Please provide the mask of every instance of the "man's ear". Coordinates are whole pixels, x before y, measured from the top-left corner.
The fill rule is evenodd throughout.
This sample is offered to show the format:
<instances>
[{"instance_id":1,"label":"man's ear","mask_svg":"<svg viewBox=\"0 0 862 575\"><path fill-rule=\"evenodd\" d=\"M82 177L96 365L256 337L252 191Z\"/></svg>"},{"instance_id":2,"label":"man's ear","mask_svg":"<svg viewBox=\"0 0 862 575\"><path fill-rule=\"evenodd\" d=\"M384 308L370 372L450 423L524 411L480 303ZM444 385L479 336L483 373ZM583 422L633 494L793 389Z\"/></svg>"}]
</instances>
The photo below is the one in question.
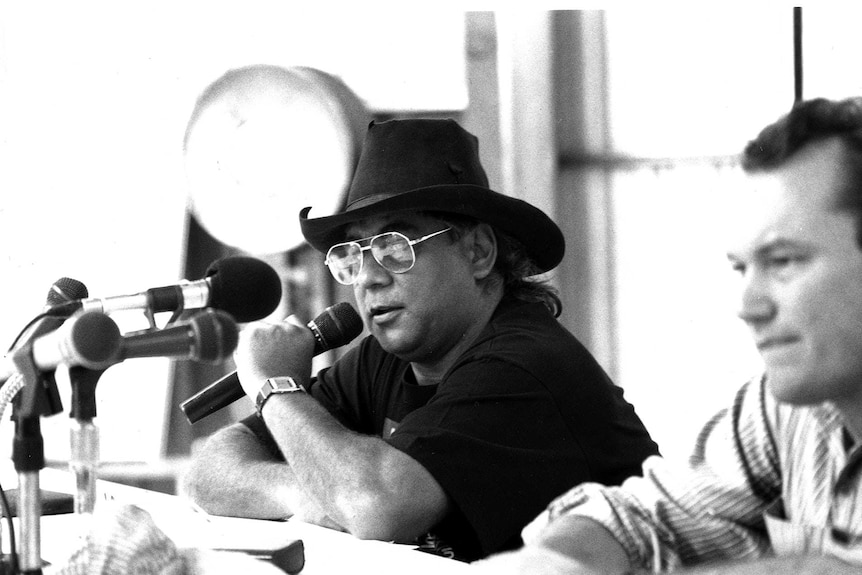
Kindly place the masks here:
<instances>
[{"instance_id":1,"label":"man's ear","mask_svg":"<svg viewBox=\"0 0 862 575\"><path fill-rule=\"evenodd\" d=\"M497 256L497 242L495 233L490 225L484 223L480 223L471 231L472 241L470 253L471 253L473 268L473 274L475 279L480 280L485 278L492 272Z\"/></svg>"}]
</instances>

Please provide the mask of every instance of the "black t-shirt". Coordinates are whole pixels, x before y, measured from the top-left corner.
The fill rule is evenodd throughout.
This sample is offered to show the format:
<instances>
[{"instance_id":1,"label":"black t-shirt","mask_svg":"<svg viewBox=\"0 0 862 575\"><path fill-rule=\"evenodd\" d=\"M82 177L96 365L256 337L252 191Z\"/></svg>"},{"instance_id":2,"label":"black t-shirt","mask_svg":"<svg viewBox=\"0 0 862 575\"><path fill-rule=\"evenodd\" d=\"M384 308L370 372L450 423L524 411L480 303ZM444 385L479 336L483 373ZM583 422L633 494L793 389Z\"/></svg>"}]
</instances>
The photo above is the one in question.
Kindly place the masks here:
<instances>
[{"instance_id":1,"label":"black t-shirt","mask_svg":"<svg viewBox=\"0 0 862 575\"><path fill-rule=\"evenodd\" d=\"M342 424L356 432L379 436L421 463L435 478L453 502L455 511L435 529L430 540L442 547L451 546L458 558L471 560L520 545L520 530L558 495L584 480L618 485L626 477L639 473L644 458L657 452L657 448L629 403L588 351L541 305L503 300L483 332L436 386L417 386L409 364L384 351L370 336L317 376L310 391ZM260 430L251 417L247 424Z\"/></svg>"}]
</instances>

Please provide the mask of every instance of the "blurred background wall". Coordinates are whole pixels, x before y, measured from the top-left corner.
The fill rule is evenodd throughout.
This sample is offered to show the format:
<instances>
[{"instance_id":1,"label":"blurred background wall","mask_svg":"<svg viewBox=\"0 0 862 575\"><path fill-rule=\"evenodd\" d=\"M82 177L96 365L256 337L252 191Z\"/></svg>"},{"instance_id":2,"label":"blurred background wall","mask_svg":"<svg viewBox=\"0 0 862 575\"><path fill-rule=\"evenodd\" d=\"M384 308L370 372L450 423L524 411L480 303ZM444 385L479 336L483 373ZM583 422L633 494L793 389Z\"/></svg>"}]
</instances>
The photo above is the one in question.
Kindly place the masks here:
<instances>
[{"instance_id":1,"label":"blurred background wall","mask_svg":"<svg viewBox=\"0 0 862 575\"><path fill-rule=\"evenodd\" d=\"M297 213L280 213L286 244L273 248L244 240L279 201L240 196L219 199L246 236L220 238L195 211L182 141L203 91L227 72L249 66L311 67L332 77L360 103L352 118L454 117L479 137L482 157L494 189L531 201L549 213L565 232L568 244L565 262L550 275L564 298L562 321L591 349L633 403L667 456L685 455L699 426L759 364L744 328L734 315L734 285L720 237L734 216L721 213L721 196L739 179L736 155L755 132L787 110L794 100L794 13L791 7L480 11L376 7L317 9L254 1L231 6L193 2L126 5L104 2L0 3L0 341L9 342L43 304L48 287L61 275L83 280L92 296L121 295L200 276L212 260L228 254L246 253L270 262L283 278L285 294L278 318L292 310L309 318L331 302L352 299L350 292L331 283L320 256L296 241ZM129 361L106 371L97 390L104 462L142 462L151 469L188 453L196 439L251 409L243 402L203 423L189 426L176 404L233 367L158 359ZM855 7L803 7L804 96L842 97L860 93L862 78L854 64L862 42L850 27L861 15ZM68 454L68 411L44 422L47 457L61 462ZM125 331L146 327L141 313L115 318ZM0 450L12 442L12 424L0 421ZM284 196L301 203L306 192L284 184ZM329 174L333 157L325 155L316 171ZM326 201L338 200L344 190L335 181ZM286 177L277 154L267 159ZM333 357L318 358L318 368Z\"/></svg>"}]
</instances>

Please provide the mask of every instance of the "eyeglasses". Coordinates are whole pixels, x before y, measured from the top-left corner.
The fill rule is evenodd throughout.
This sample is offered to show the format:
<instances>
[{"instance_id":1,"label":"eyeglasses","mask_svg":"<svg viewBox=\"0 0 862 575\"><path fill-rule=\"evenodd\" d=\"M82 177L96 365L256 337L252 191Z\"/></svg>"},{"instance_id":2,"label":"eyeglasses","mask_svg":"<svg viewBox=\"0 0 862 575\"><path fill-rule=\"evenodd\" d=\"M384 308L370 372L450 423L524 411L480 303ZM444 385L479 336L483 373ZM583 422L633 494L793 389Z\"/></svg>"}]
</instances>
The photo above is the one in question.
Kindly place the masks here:
<instances>
[{"instance_id":1,"label":"eyeglasses","mask_svg":"<svg viewBox=\"0 0 862 575\"><path fill-rule=\"evenodd\" d=\"M451 226L447 228L412 240L398 232L385 232L372 237L334 245L328 250L325 262L333 276L338 282L344 285L351 285L356 282L362 269L363 259L363 252L370 250L374 258L382 267L391 272L400 274L409 271L415 264L416 257L413 246L419 243L451 230ZM367 240L369 244L363 247L359 243Z\"/></svg>"}]
</instances>

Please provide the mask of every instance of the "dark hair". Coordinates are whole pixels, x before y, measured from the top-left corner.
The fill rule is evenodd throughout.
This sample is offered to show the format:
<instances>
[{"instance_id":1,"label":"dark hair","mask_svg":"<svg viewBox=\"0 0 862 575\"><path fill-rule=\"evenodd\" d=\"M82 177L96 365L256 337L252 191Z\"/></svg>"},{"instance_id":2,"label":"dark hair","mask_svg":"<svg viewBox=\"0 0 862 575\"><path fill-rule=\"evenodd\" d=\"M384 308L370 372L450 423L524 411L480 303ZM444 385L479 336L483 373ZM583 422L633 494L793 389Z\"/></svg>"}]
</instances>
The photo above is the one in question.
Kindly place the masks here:
<instances>
[{"instance_id":1,"label":"dark hair","mask_svg":"<svg viewBox=\"0 0 862 575\"><path fill-rule=\"evenodd\" d=\"M544 278L539 275L540 269L529 257L523 244L510 235L492 227L497 241L497 256L494 266L495 273L488 276L484 281L489 288L502 283L504 297L527 302L544 304L555 317L560 316L562 309L562 303L555 288ZM425 212L430 216L443 222L452 227L451 237L456 240L479 224L479 220L447 212Z\"/></svg>"},{"instance_id":2,"label":"dark hair","mask_svg":"<svg viewBox=\"0 0 862 575\"><path fill-rule=\"evenodd\" d=\"M836 198L836 208L852 212L856 217L857 244L862 248L862 96L835 101L821 98L797 102L790 112L774 123L764 128L756 138L748 143L743 152L742 165L746 171L751 172L774 169L786 163L796 152L810 144L837 137L844 143L846 172L845 181Z\"/></svg>"}]
</instances>

